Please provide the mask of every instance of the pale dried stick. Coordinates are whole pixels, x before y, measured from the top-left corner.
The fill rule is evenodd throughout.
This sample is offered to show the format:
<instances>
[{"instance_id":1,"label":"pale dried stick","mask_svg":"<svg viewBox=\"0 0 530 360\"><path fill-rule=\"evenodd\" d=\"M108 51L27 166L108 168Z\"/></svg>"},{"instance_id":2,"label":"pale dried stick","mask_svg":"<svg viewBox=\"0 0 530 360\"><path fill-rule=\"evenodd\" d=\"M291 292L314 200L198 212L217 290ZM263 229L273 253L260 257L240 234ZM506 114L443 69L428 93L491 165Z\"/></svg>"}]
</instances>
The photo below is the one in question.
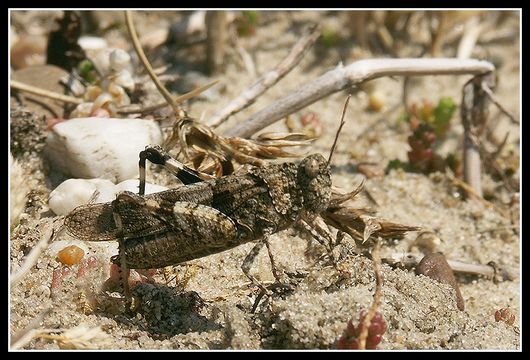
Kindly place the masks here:
<instances>
[{"instance_id":1,"label":"pale dried stick","mask_svg":"<svg viewBox=\"0 0 530 360\"><path fill-rule=\"evenodd\" d=\"M497 274L504 280L509 280L514 278L514 276L504 269L498 268L491 262L485 265L483 264L475 264L454 260L447 259L450 268L456 273L470 275L478 275L483 276L489 279L494 279ZM383 262L391 266L396 266L398 265L410 269L418 265L421 259L422 255L410 253L394 253L387 257L382 259Z\"/></svg>"},{"instance_id":2,"label":"pale dried stick","mask_svg":"<svg viewBox=\"0 0 530 360\"><path fill-rule=\"evenodd\" d=\"M126 22L129 34L131 38L133 46L142 64L150 77L159 91L173 110L176 117L181 118L185 117L185 113L181 108L174 100L169 92L160 81L154 72L152 67L149 62L140 44L136 30L133 21L132 16L132 12L126 9L125 14Z\"/></svg>"},{"instance_id":3,"label":"pale dried stick","mask_svg":"<svg viewBox=\"0 0 530 360\"><path fill-rule=\"evenodd\" d=\"M472 17L466 21L464 33L460 41L457 51L457 58L462 59L466 58L470 58L474 48L485 25L480 22L478 17Z\"/></svg>"},{"instance_id":4,"label":"pale dried stick","mask_svg":"<svg viewBox=\"0 0 530 360\"><path fill-rule=\"evenodd\" d=\"M66 95L61 94L40 88L30 85L14 80L10 80L10 87L17 90L30 93L36 95L44 97L63 102L75 104L80 104L84 101L81 99Z\"/></svg>"},{"instance_id":5,"label":"pale dried stick","mask_svg":"<svg viewBox=\"0 0 530 360\"><path fill-rule=\"evenodd\" d=\"M54 232L54 227L53 223L49 223L42 237L39 241L33 248L27 256L24 262L18 270L18 271L11 276L10 286L11 288L18 284L23 278L26 274L36 263L40 255L47 247L50 240L53 236Z\"/></svg>"},{"instance_id":6,"label":"pale dried stick","mask_svg":"<svg viewBox=\"0 0 530 360\"><path fill-rule=\"evenodd\" d=\"M213 128L217 127L231 116L249 106L262 94L281 79L299 63L308 50L314 43L320 35L320 28L317 26L313 26L307 35L303 36L293 47L287 56L271 70L260 77L252 86L247 89L235 99L230 102L225 108L215 114L208 120L207 124Z\"/></svg>"},{"instance_id":7,"label":"pale dried stick","mask_svg":"<svg viewBox=\"0 0 530 360\"><path fill-rule=\"evenodd\" d=\"M372 320L376 313L381 303L382 293L382 289L383 279L381 271L380 243L379 238L375 243L374 249L372 251L372 258L376 280L376 287L374 295L372 304L365 317L362 324L362 328L361 332L359 336L359 349L363 351L366 347L366 342L368 335L368 331L371 324Z\"/></svg>"},{"instance_id":8,"label":"pale dried stick","mask_svg":"<svg viewBox=\"0 0 530 360\"><path fill-rule=\"evenodd\" d=\"M474 192L481 197L483 196L481 182L481 166L480 139L485 127L487 116L487 101L485 92L482 89L484 81L493 83L493 78L490 74L476 76L465 84L462 91L461 112L461 118L464 129L464 152L463 156L464 172L464 180L473 188Z\"/></svg>"},{"instance_id":9,"label":"pale dried stick","mask_svg":"<svg viewBox=\"0 0 530 360\"><path fill-rule=\"evenodd\" d=\"M319 100L336 92L358 85L369 80L385 76L448 75L473 75L489 73L495 70L494 65L486 61L470 59L438 58L434 59L424 58L403 58L399 59L378 59L360 60L349 65L332 70L285 96L273 102L264 109L256 113L236 126L226 131L224 135L231 136L248 137L269 125Z\"/></svg>"},{"instance_id":10,"label":"pale dried stick","mask_svg":"<svg viewBox=\"0 0 530 360\"><path fill-rule=\"evenodd\" d=\"M214 74L220 71L222 67L225 53L227 14L225 11L218 11L212 10L206 12L205 22L207 35L206 44L206 62L209 74Z\"/></svg>"}]
</instances>

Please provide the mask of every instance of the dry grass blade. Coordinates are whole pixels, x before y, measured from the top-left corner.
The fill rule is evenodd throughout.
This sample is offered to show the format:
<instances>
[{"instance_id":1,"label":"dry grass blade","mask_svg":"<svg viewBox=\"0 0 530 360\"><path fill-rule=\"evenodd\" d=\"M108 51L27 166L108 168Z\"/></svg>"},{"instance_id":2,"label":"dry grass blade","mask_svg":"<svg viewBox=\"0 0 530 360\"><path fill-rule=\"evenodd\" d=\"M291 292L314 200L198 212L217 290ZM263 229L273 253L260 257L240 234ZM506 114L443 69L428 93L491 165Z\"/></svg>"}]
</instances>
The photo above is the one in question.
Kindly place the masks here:
<instances>
[{"instance_id":1,"label":"dry grass blade","mask_svg":"<svg viewBox=\"0 0 530 360\"><path fill-rule=\"evenodd\" d=\"M520 121L518 120L514 114L513 114L503 106L493 93L493 92L488 85L484 82L481 85L483 90L489 98L498 108L498 109L508 117L512 123L519 125L520 125Z\"/></svg>"}]
</instances>

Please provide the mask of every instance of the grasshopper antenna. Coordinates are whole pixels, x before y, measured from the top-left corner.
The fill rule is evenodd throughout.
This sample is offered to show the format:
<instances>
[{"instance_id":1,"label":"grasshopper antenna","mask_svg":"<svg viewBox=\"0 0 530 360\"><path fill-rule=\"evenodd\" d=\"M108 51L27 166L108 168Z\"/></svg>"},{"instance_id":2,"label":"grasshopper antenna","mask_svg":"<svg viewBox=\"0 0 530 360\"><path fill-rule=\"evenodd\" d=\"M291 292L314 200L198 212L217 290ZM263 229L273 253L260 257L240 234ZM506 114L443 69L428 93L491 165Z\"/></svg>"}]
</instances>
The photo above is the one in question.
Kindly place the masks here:
<instances>
[{"instance_id":1,"label":"grasshopper antenna","mask_svg":"<svg viewBox=\"0 0 530 360\"><path fill-rule=\"evenodd\" d=\"M351 98L351 94L349 94L346 101L343 109L341 118L341 122L337 131L330 153L327 164L329 165L331 161L333 153L334 153L338 139L340 133L342 128L345 123L344 119L346 110L350 99Z\"/></svg>"}]
</instances>

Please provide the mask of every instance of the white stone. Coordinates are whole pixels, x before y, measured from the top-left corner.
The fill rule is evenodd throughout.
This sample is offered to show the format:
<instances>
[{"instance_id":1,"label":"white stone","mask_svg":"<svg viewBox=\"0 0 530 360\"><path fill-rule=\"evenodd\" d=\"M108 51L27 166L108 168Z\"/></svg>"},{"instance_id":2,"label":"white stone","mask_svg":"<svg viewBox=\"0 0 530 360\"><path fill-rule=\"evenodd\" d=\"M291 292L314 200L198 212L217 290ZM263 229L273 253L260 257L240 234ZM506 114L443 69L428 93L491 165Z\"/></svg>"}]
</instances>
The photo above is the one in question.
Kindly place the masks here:
<instances>
[{"instance_id":1,"label":"white stone","mask_svg":"<svg viewBox=\"0 0 530 360\"><path fill-rule=\"evenodd\" d=\"M68 179L62 183L50 193L49 202L50 209L57 215L66 215L78 206L87 204L96 190L99 194L94 198L94 203L100 203L109 202L115 199L116 195L120 192L125 190L138 193L139 179L133 179L126 180L116 185L110 181L105 179ZM167 188L162 186L146 183L146 194L167 190Z\"/></svg>"},{"instance_id":2,"label":"white stone","mask_svg":"<svg viewBox=\"0 0 530 360\"><path fill-rule=\"evenodd\" d=\"M97 189L99 193L94 202L103 202L112 201L115 197L115 186L111 181L104 179L68 179L62 183L50 193L49 202L50 209L57 215L66 215L76 207L87 203Z\"/></svg>"},{"instance_id":3,"label":"white stone","mask_svg":"<svg viewBox=\"0 0 530 360\"><path fill-rule=\"evenodd\" d=\"M138 154L148 145L160 144L162 140L162 135L158 124L152 120L103 118L90 117L73 119L62 122L54 126L46 141L45 153L53 167L65 174L77 178L101 178L110 180L115 183L138 176Z\"/></svg>"},{"instance_id":4,"label":"white stone","mask_svg":"<svg viewBox=\"0 0 530 360\"><path fill-rule=\"evenodd\" d=\"M78 39L78 43L81 48L86 51L102 50L108 47L108 44L106 40L100 37L90 36L82 36Z\"/></svg>"}]
</instances>

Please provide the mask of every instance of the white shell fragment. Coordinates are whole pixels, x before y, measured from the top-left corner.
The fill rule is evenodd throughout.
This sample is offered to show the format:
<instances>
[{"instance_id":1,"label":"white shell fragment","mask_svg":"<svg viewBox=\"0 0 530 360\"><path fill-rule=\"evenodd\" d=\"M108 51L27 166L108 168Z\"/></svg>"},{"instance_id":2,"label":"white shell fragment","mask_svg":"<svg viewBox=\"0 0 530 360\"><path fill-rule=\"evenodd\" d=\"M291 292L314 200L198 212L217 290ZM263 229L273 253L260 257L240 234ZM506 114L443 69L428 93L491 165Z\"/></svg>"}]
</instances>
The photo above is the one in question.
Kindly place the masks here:
<instances>
[{"instance_id":1,"label":"white shell fragment","mask_svg":"<svg viewBox=\"0 0 530 360\"><path fill-rule=\"evenodd\" d=\"M98 203L109 202L115 199L118 193L127 190L138 194L139 179L133 179L126 180L116 185L110 181L105 179L68 179L62 183L50 193L49 202L49 208L57 215L65 215L69 213L78 206L87 204L97 190L97 195L94 199L93 203ZM162 186L146 183L146 194L167 190L167 188Z\"/></svg>"},{"instance_id":2,"label":"white shell fragment","mask_svg":"<svg viewBox=\"0 0 530 360\"><path fill-rule=\"evenodd\" d=\"M158 123L150 120L103 118L90 117L73 119L59 123L53 127L46 141L45 154L54 168L67 175L78 178L101 178L117 182L136 177L138 173L138 154L148 145L161 144L162 136Z\"/></svg>"}]
</instances>

